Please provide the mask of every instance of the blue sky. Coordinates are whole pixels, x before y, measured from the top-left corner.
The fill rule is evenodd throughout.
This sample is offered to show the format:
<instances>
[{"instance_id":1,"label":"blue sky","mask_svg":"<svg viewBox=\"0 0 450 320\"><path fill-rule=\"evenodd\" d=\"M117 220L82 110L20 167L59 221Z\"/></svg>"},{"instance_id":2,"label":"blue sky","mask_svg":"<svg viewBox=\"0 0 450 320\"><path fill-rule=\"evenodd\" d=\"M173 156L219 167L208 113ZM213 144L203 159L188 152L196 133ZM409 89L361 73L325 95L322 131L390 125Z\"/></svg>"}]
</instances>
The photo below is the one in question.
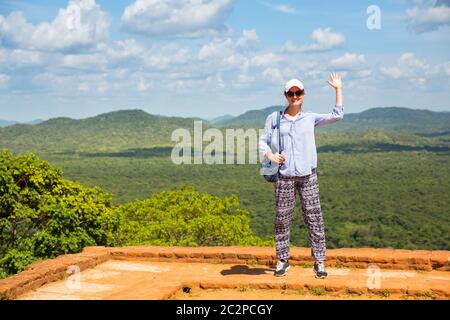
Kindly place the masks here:
<instances>
[{"instance_id":1,"label":"blue sky","mask_svg":"<svg viewBox=\"0 0 450 320\"><path fill-rule=\"evenodd\" d=\"M341 72L344 82L344 102L347 112L359 112L373 107L398 106L439 111L450 111L450 0L333 1L243 0L40 0L33 1L2 0L0 4L0 119L25 121L63 116L83 118L114 110L141 109L154 114L174 116L210 118L226 114L238 115L246 111L285 103L281 90L285 82L294 77L302 80L308 90L303 109L328 113L334 102L334 91L325 83L330 71ZM379 28L372 28L379 22Z\"/></svg>"}]
</instances>

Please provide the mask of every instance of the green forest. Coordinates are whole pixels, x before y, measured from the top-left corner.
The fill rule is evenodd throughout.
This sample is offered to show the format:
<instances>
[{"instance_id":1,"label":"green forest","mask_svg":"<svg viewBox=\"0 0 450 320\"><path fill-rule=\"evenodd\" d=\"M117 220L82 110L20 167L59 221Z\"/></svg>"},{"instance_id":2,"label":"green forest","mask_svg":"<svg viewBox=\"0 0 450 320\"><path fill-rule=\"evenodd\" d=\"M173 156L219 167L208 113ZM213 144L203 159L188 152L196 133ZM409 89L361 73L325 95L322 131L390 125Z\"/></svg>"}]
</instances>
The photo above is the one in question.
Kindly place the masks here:
<instances>
[{"instance_id":1,"label":"green forest","mask_svg":"<svg viewBox=\"0 0 450 320\"><path fill-rule=\"evenodd\" d=\"M218 245L273 245L274 200L274 185L265 181L259 173L259 164L227 165L175 165L170 157L174 144L169 135L178 127L192 131L194 119L156 117L140 111L122 111L81 120L64 118L54 119L35 125L16 125L0 128L0 185L0 277L20 271L33 261L71 252L79 252L85 245L101 245L116 246L146 244L155 245L211 246ZM325 223L328 248L353 247L385 247L411 249L450 250L450 143L449 113L395 108L378 108L358 114L345 116L343 122L316 129L320 197ZM297 196L296 214L291 229L292 245L306 247L310 244L300 211L300 200ZM234 119L226 118L227 125L204 122L204 128L216 127L223 131ZM263 118L273 110L268 108L251 114ZM234 118L236 126L245 117ZM248 127L259 128L247 121Z\"/></svg>"}]
</instances>

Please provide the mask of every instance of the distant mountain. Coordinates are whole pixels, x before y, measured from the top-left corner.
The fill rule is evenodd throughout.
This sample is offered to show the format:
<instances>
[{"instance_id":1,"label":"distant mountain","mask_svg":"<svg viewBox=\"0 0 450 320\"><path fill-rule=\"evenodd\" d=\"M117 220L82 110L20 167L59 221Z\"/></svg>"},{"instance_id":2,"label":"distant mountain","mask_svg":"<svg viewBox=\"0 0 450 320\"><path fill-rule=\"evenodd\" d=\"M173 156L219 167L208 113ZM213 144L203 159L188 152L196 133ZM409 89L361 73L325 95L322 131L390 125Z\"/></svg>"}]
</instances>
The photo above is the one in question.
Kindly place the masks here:
<instances>
[{"instance_id":1,"label":"distant mountain","mask_svg":"<svg viewBox=\"0 0 450 320\"><path fill-rule=\"evenodd\" d=\"M176 143L171 140L172 134L176 129L187 129L193 138L194 121L203 119L193 118L168 117L149 114L141 110L127 110L108 113L85 119L76 120L69 118L56 118L44 121L36 125L22 124L16 124L0 128L0 149L7 148L17 152L33 151L38 152L107 152L145 149L172 146ZM355 135L367 130L390 131L420 134L428 136L445 136L450 135L450 112L437 112L394 107L370 109L360 113L353 113L345 114L344 120L332 125L317 128L317 132L323 133L344 132ZM267 115L283 108L280 106L272 106L264 109L248 111L236 117L231 118L227 115L213 124L207 121L202 121L204 129L215 127L220 129L233 128L263 128Z\"/></svg>"},{"instance_id":2,"label":"distant mountain","mask_svg":"<svg viewBox=\"0 0 450 320\"><path fill-rule=\"evenodd\" d=\"M209 120L209 122L213 124L217 124L222 122L231 120L231 119L235 118L235 116L229 115L225 115L223 116L217 117Z\"/></svg>"},{"instance_id":3,"label":"distant mountain","mask_svg":"<svg viewBox=\"0 0 450 320\"><path fill-rule=\"evenodd\" d=\"M268 115L277 110L281 110L282 106L272 106L264 109L258 110L254 110L248 111L243 114L238 116L231 119L226 119L219 121L213 124L222 127L238 127L242 126L249 127L263 127L266 119Z\"/></svg>"},{"instance_id":4,"label":"distant mountain","mask_svg":"<svg viewBox=\"0 0 450 320\"><path fill-rule=\"evenodd\" d=\"M27 124L34 125L39 124L45 121L41 119L37 119L29 122L24 123Z\"/></svg>"},{"instance_id":5,"label":"distant mountain","mask_svg":"<svg viewBox=\"0 0 450 320\"><path fill-rule=\"evenodd\" d=\"M385 130L397 130L415 133L425 133L450 131L450 112L437 112L426 110L417 110L399 107L387 107L383 108L375 108L364 111L360 113L345 113L344 120L336 124L317 128L322 132L349 131L364 131L368 129ZM231 119L214 123L220 127L238 127L240 126L258 128L262 128L268 115L275 111L283 109L283 106L273 106L260 110L252 110Z\"/></svg>"},{"instance_id":6,"label":"distant mountain","mask_svg":"<svg viewBox=\"0 0 450 320\"><path fill-rule=\"evenodd\" d=\"M183 128L193 132L194 120L201 120L197 118L190 118L168 117L152 115L140 110L127 110L103 114L90 118L76 120L69 118L54 118L35 125L16 124L5 128L0 128L0 149L8 148L17 152L31 151L50 152L106 151L124 150L160 146L175 145L171 140L172 132L179 128ZM204 128L209 127L208 123L203 122Z\"/></svg>"},{"instance_id":7,"label":"distant mountain","mask_svg":"<svg viewBox=\"0 0 450 320\"><path fill-rule=\"evenodd\" d=\"M327 126L323 127L325 132L338 131L348 131L352 132L370 129L384 130L427 134L425 133L450 132L450 112L437 112L426 110L411 109L402 107L386 107L384 108L375 108L364 111L360 113L349 113L344 116L344 121L335 126Z\"/></svg>"},{"instance_id":8,"label":"distant mountain","mask_svg":"<svg viewBox=\"0 0 450 320\"><path fill-rule=\"evenodd\" d=\"M4 127L16 124L17 123L19 123L15 121L1 120L0 121L0 127Z\"/></svg>"},{"instance_id":9,"label":"distant mountain","mask_svg":"<svg viewBox=\"0 0 450 320\"><path fill-rule=\"evenodd\" d=\"M4 127L9 126L16 124L18 124L20 123L16 121L0 120L0 127ZM25 124L29 124L33 125L38 124L44 121L40 119L37 119L32 121L24 123Z\"/></svg>"}]
</instances>

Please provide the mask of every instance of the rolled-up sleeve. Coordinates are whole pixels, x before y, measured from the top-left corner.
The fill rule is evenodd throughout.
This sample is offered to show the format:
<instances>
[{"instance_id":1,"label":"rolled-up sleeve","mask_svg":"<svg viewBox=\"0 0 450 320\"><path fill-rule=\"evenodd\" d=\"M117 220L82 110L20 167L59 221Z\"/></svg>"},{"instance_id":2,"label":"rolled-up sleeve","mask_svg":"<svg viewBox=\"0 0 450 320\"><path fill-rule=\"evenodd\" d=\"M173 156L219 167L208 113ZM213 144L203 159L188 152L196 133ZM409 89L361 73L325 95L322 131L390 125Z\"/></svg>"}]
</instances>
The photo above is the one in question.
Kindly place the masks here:
<instances>
[{"instance_id":1,"label":"rolled-up sleeve","mask_svg":"<svg viewBox=\"0 0 450 320\"><path fill-rule=\"evenodd\" d=\"M264 159L265 156L268 151L271 151L271 147L268 144L269 137L271 136L272 132L272 126L273 122L272 115L269 115L266 119L264 130L259 139L259 151L260 159Z\"/></svg>"},{"instance_id":2,"label":"rolled-up sleeve","mask_svg":"<svg viewBox=\"0 0 450 320\"><path fill-rule=\"evenodd\" d=\"M325 114L314 114L315 116L315 126L321 126L329 124L334 123L344 118L344 107L342 107L334 106L334 107L331 113Z\"/></svg>"}]
</instances>

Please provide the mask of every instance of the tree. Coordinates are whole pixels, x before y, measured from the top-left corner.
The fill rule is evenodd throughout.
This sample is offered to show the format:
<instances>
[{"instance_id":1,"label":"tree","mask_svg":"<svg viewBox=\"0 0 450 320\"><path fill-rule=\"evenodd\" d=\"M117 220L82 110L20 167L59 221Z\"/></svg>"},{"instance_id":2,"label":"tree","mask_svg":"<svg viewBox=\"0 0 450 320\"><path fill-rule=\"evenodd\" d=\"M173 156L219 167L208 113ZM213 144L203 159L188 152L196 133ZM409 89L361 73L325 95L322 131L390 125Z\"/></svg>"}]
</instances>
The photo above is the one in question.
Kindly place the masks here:
<instances>
[{"instance_id":1,"label":"tree","mask_svg":"<svg viewBox=\"0 0 450 320\"><path fill-rule=\"evenodd\" d=\"M61 254L80 252L86 245L108 245L117 224L111 204L111 196L98 188L87 188L62 178L62 172L58 169L52 167L46 162L39 159L36 155L29 153L15 158L7 149L0 152L0 267L2 275L18 272L31 262L37 259L54 257Z\"/></svg>"},{"instance_id":2,"label":"tree","mask_svg":"<svg viewBox=\"0 0 450 320\"><path fill-rule=\"evenodd\" d=\"M117 211L119 219L119 228L115 236L115 245L135 245L140 244L178 246L216 246L239 245L263 245L268 243L255 236L249 226L249 211L241 209L239 201L236 194L223 199L209 194L201 194L192 187L186 185L177 190L165 191L155 194L146 200L139 200L129 204L122 205Z\"/></svg>"}]
</instances>

